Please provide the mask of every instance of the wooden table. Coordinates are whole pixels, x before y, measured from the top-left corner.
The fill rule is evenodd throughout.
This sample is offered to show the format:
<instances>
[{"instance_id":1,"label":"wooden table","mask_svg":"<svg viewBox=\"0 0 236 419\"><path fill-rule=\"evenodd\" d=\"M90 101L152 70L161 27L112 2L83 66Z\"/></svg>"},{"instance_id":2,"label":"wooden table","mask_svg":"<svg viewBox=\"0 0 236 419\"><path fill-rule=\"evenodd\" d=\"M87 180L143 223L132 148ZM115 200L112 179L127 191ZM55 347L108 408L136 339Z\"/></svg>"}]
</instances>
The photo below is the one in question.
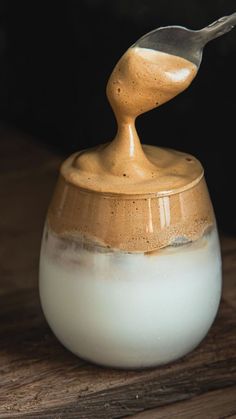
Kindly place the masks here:
<instances>
[{"instance_id":1,"label":"wooden table","mask_svg":"<svg viewBox=\"0 0 236 419\"><path fill-rule=\"evenodd\" d=\"M37 284L38 262L41 235L47 206L56 180L58 167L63 158L31 138L9 129L1 128L0 153L0 333L0 418L101 418L124 418L130 416L138 419L169 418L223 418L236 417L236 238L222 237L222 244L224 267L224 285L223 296L219 313L213 327L204 342L192 353L179 361L164 367L138 371L122 371L95 366L76 357L66 350L56 339L47 325L40 307Z\"/></svg>"}]
</instances>

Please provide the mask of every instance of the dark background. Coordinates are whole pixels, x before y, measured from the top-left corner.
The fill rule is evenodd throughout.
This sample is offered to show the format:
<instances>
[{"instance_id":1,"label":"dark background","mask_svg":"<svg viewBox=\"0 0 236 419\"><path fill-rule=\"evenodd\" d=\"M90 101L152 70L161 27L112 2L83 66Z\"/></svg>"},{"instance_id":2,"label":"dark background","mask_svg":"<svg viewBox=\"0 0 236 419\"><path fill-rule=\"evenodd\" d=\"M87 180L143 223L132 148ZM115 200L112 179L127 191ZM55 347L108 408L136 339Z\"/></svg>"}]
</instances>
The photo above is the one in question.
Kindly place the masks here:
<instances>
[{"instance_id":1,"label":"dark background","mask_svg":"<svg viewBox=\"0 0 236 419\"><path fill-rule=\"evenodd\" d=\"M66 154L76 150L111 140L115 133L115 122L105 96L106 81L114 65L127 48L145 33L159 26L178 24L194 29L200 29L220 17L236 11L236 0L175 0L83 0L54 2L50 1L0 1L0 119L34 135L38 139ZM236 160L234 151L236 108L235 104L236 88L236 30L210 43L205 49L202 64L197 77L189 89L175 99L159 108L140 117L137 122L138 131L144 143L171 147L197 155L205 167L207 180L220 226L226 231L236 233L236 205L234 197Z\"/></svg>"}]
</instances>

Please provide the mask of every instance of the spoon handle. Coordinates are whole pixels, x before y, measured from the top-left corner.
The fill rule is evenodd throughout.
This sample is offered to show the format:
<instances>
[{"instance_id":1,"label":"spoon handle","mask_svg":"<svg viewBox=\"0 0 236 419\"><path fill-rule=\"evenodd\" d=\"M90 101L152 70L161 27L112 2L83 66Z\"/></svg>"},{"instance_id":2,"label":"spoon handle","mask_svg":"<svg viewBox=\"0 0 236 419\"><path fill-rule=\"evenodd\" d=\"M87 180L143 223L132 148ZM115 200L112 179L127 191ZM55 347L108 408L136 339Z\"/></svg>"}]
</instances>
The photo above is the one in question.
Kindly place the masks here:
<instances>
[{"instance_id":1,"label":"spoon handle","mask_svg":"<svg viewBox=\"0 0 236 419\"><path fill-rule=\"evenodd\" d=\"M205 44L211 40L216 38L230 31L236 24L236 12L232 14L231 15L222 17L206 27L200 30L199 33L200 33Z\"/></svg>"}]
</instances>

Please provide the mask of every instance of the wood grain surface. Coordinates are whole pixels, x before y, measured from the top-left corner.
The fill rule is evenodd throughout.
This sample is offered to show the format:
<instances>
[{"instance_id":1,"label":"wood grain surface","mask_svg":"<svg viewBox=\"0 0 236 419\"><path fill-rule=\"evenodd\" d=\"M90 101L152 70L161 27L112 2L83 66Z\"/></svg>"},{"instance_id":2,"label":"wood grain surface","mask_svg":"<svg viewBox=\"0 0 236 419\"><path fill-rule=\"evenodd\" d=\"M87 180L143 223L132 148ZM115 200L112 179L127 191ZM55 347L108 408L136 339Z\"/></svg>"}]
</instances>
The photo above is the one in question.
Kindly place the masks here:
<instances>
[{"instance_id":1,"label":"wood grain surface","mask_svg":"<svg viewBox=\"0 0 236 419\"><path fill-rule=\"evenodd\" d=\"M178 361L167 366L137 371L124 371L99 367L79 359L66 350L56 339L47 325L40 308L37 283L38 263L41 235L47 207L56 180L58 167L65 156L59 156L35 140L3 126L0 130L0 337L0 418L107 418L123 418L132 416L137 419L154 418L221 418L236 417L236 238L222 237L222 247L224 267L224 283L223 296L218 316L208 336L194 352Z\"/></svg>"}]
</instances>

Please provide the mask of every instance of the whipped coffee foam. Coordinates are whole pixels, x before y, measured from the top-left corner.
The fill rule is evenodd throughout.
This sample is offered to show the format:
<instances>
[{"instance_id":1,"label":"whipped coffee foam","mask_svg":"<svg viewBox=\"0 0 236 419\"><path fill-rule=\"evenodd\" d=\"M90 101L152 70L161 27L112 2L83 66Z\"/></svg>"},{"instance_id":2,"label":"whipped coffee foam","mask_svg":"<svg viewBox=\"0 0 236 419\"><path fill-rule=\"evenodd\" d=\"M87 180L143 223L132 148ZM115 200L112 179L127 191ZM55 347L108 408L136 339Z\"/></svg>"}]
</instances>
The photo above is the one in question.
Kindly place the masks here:
<instances>
[{"instance_id":1,"label":"whipped coffee foam","mask_svg":"<svg viewBox=\"0 0 236 419\"><path fill-rule=\"evenodd\" d=\"M60 175L48 213L48 222L51 229L62 237L71 237L82 236L88 241L94 242L106 247L134 252L149 252L173 244L176 240L193 241L199 238L211 226L215 223L213 210L204 178L193 187L180 193L167 196L134 195L130 196L117 195L107 195L83 190L68 182Z\"/></svg>"},{"instance_id":2,"label":"whipped coffee foam","mask_svg":"<svg viewBox=\"0 0 236 419\"><path fill-rule=\"evenodd\" d=\"M72 155L62 164L60 176L49 211L48 218L50 228L58 234L66 236L83 235L89 240L98 242L106 247L137 252L152 251L172 244L176 237L187 241L195 240L214 224L214 216L203 176L203 168L197 159L185 153L141 144L135 128L135 118L142 113L161 105L188 87L197 72L196 65L182 58L153 50L131 47L121 58L113 70L107 85L107 95L116 117L118 126L117 134L113 141Z\"/></svg>"}]
</instances>

